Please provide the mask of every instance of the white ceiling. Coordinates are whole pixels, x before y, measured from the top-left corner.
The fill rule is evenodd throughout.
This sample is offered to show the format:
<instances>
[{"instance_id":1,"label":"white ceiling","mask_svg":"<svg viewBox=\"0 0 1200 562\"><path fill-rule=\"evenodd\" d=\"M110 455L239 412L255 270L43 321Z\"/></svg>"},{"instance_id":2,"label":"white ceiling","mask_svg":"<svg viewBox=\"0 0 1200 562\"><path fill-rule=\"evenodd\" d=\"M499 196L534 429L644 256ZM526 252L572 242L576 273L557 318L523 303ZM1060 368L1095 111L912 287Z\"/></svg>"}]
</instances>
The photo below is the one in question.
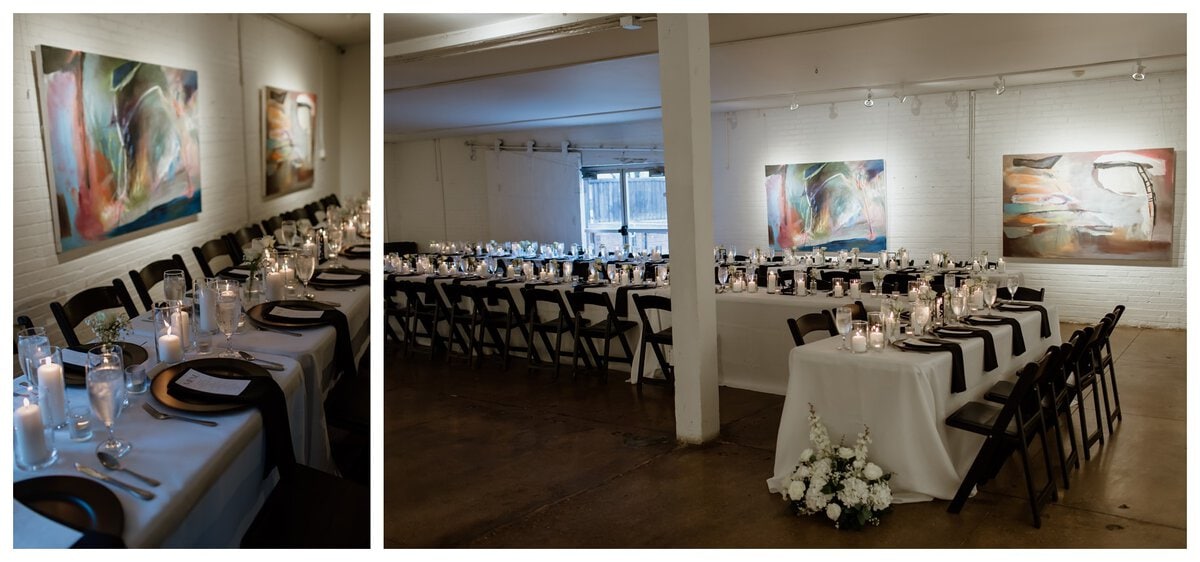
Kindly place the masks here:
<instances>
[{"instance_id":1,"label":"white ceiling","mask_svg":"<svg viewBox=\"0 0 1200 562\"><path fill-rule=\"evenodd\" d=\"M355 14L315 14L270 14L278 19L305 30L334 44L342 47L370 42L370 14L363 13Z\"/></svg>"},{"instance_id":2,"label":"white ceiling","mask_svg":"<svg viewBox=\"0 0 1200 562\"><path fill-rule=\"evenodd\" d=\"M1134 59L1145 59L1149 72L1186 69L1186 18L1176 14L956 14L934 15L884 14L715 14L710 16L712 111L734 110L861 99L871 87L876 97L988 88L1003 73L1008 86L1096 78L1130 73ZM639 31L618 28L529 44L402 62L385 59L385 130L392 139L424 138L534 128L621 122L659 118L657 27L650 14ZM405 20L401 41L409 45L425 37L445 47L457 31L524 14L426 15L421 21Z\"/></svg>"}]
</instances>

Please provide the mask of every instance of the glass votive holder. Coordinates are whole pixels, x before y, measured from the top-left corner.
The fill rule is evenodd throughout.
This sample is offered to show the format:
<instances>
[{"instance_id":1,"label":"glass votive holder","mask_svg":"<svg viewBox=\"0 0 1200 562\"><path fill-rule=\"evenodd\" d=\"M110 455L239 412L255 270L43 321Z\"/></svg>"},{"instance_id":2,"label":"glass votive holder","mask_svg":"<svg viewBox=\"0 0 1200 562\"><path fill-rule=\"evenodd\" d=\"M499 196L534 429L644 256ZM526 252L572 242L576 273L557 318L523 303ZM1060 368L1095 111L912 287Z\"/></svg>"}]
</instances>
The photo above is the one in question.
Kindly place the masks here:
<instances>
[{"instance_id":1,"label":"glass votive holder","mask_svg":"<svg viewBox=\"0 0 1200 562\"><path fill-rule=\"evenodd\" d=\"M882 312L868 312L867 341L869 348L875 351L882 351L885 345L885 329Z\"/></svg>"},{"instance_id":2,"label":"glass votive holder","mask_svg":"<svg viewBox=\"0 0 1200 562\"><path fill-rule=\"evenodd\" d=\"M148 379L144 365L138 364L125 367L125 383L128 394L141 394L146 392L149 386Z\"/></svg>"},{"instance_id":3,"label":"glass votive holder","mask_svg":"<svg viewBox=\"0 0 1200 562\"><path fill-rule=\"evenodd\" d=\"M189 315L178 302L155 303L154 310L155 351L158 362L163 363L175 364L184 360L184 350L190 346L191 320Z\"/></svg>"},{"instance_id":4,"label":"glass votive holder","mask_svg":"<svg viewBox=\"0 0 1200 562\"><path fill-rule=\"evenodd\" d=\"M856 299L861 298L861 280L851 280L849 284L849 297Z\"/></svg>"},{"instance_id":5,"label":"glass votive holder","mask_svg":"<svg viewBox=\"0 0 1200 562\"><path fill-rule=\"evenodd\" d=\"M842 278L835 278L833 282L832 296L836 298L840 298L844 296L845 287Z\"/></svg>"},{"instance_id":6,"label":"glass votive holder","mask_svg":"<svg viewBox=\"0 0 1200 562\"><path fill-rule=\"evenodd\" d=\"M68 410L68 428L69 440L77 442L85 442L91 440L93 434L90 409L84 405L71 406Z\"/></svg>"},{"instance_id":7,"label":"glass votive holder","mask_svg":"<svg viewBox=\"0 0 1200 562\"><path fill-rule=\"evenodd\" d=\"M868 321L856 320L851 322L850 341L850 348L853 353L865 353L868 348L867 329L868 331Z\"/></svg>"},{"instance_id":8,"label":"glass votive holder","mask_svg":"<svg viewBox=\"0 0 1200 562\"><path fill-rule=\"evenodd\" d=\"M23 402L13 413L13 429L14 465L19 469L25 471L35 471L49 467L57 461L58 455L55 445L53 428L49 427L43 422L41 409L37 403L33 403L26 397Z\"/></svg>"}]
</instances>

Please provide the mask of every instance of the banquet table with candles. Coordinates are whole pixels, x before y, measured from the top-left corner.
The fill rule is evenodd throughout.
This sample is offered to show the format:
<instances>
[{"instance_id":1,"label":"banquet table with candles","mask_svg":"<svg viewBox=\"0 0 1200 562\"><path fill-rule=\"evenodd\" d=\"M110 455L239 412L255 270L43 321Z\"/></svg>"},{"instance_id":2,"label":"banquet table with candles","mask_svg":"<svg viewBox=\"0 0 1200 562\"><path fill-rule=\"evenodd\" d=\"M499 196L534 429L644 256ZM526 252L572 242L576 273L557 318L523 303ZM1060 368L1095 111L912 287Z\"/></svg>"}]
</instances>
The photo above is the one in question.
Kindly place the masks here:
<instances>
[{"instance_id":1,"label":"banquet table with candles","mask_svg":"<svg viewBox=\"0 0 1200 562\"><path fill-rule=\"evenodd\" d=\"M85 477L73 468L76 462L152 492L156 498L146 501L114 487L91 480L116 495L124 514L122 540L127 547L235 547L278 480L277 470L264 477L265 449L263 418L254 407L215 414L182 414L218 423L215 428L176 420L157 420L141 408L145 402L161 411L179 413L162 406L149 391L139 395L129 395L129 405L118 417L114 426L115 436L132 442L133 448L121 460L121 465L162 482L154 488L127 474L103 469L95 456L96 445L107 437L103 426L92 418L93 437L86 441L71 441L66 430L54 431L58 460L52 466L32 472L13 468L14 498L25 489L21 482L48 476ZM313 441L308 434L313 424L308 419L321 414L309 410L302 366L288 356L262 353L257 356L281 364L285 369L268 371L284 394L296 462L322 464L327 459L307 457L304 444ZM81 533L67 529L14 501L14 547L56 548L72 546ZM89 404L87 389L80 387L67 387L67 398L70 404ZM14 394L21 393L24 376L14 379ZM25 398L14 395L14 408Z\"/></svg>"},{"instance_id":2,"label":"banquet table with candles","mask_svg":"<svg viewBox=\"0 0 1200 562\"><path fill-rule=\"evenodd\" d=\"M945 426L944 419L965 403L980 399L996 381L1014 378L1017 371L1027 363L1037 360L1050 347L1061 343L1056 307L1046 304L1046 317L1036 310L1017 312L994 310L991 315L1017 319L1025 349L1021 355L1014 355L1012 326L1002 324L983 327L992 335L998 365L992 371L984 371L984 339L972 338L953 340L961 346L963 365L962 391L954 391L952 353L903 351L889 345L882 350L859 353L837 350L841 338L830 338L794 348L789 354L787 392L776 444L774 474L767 482L771 492L780 492L780 481L794 469L803 450L810 447L808 414L811 403L835 440L844 434L850 443L865 425L871 429L871 460L894 475L890 483L896 503L952 498L982 443L983 436Z\"/></svg>"}]
</instances>

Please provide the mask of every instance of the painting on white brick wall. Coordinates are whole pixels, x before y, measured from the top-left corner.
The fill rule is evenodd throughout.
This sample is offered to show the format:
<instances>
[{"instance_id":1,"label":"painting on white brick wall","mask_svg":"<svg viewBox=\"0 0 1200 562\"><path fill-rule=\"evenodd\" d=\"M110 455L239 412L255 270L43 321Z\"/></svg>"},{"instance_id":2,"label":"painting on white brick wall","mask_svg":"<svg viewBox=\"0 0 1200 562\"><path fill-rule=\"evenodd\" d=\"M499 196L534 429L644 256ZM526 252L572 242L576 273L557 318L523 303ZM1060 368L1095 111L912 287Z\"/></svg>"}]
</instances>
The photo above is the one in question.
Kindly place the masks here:
<instances>
[{"instance_id":1,"label":"painting on white brick wall","mask_svg":"<svg viewBox=\"0 0 1200 562\"><path fill-rule=\"evenodd\" d=\"M39 97L57 251L62 252L81 249L107 240L199 213L201 209L201 192L198 126L198 76L194 71L42 45L36 51L39 82Z\"/></svg>"},{"instance_id":2,"label":"painting on white brick wall","mask_svg":"<svg viewBox=\"0 0 1200 562\"><path fill-rule=\"evenodd\" d=\"M776 248L790 247L804 249L822 246L832 250L859 248L862 252L886 250L887 217L884 160L871 160L772 165L766 167L766 190L768 237L770 244Z\"/></svg>"},{"instance_id":3,"label":"painting on white brick wall","mask_svg":"<svg viewBox=\"0 0 1200 562\"><path fill-rule=\"evenodd\" d=\"M1165 261L1170 259L1173 240L1175 153L1171 148L1009 155L1003 156L1004 255L1014 257Z\"/></svg>"},{"instance_id":4,"label":"painting on white brick wall","mask_svg":"<svg viewBox=\"0 0 1200 562\"><path fill-rule=\"evenodd\" d=\"M301 190L312 186L314 179L314 159L316 115L316 95L311 93L295 92L266 86L264 113L265 118L264 137L265 172L265 197L273 197Z\"/></svg>"}]
</instances>

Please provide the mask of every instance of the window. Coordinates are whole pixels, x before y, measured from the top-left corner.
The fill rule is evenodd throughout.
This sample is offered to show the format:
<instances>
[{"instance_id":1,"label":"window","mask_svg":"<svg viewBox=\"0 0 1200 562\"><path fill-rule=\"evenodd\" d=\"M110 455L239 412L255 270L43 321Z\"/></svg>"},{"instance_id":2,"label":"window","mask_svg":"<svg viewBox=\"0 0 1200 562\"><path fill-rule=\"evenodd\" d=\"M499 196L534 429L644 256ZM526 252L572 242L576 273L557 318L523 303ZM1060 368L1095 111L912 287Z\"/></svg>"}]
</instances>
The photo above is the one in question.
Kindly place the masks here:
<instances>
[{"instance_id":1,"label":"window","mask_svg":"<svg viewBox=\"0 0 1200 562\"><path fill-rule=\"evenodd\" d=\"M583 219L585 243L596 249L602 244L610 251L628 245L631 250L659 248L662 253L668 253L666 182L662 168L583 168Z\"/></svg>"}]
</instances>

